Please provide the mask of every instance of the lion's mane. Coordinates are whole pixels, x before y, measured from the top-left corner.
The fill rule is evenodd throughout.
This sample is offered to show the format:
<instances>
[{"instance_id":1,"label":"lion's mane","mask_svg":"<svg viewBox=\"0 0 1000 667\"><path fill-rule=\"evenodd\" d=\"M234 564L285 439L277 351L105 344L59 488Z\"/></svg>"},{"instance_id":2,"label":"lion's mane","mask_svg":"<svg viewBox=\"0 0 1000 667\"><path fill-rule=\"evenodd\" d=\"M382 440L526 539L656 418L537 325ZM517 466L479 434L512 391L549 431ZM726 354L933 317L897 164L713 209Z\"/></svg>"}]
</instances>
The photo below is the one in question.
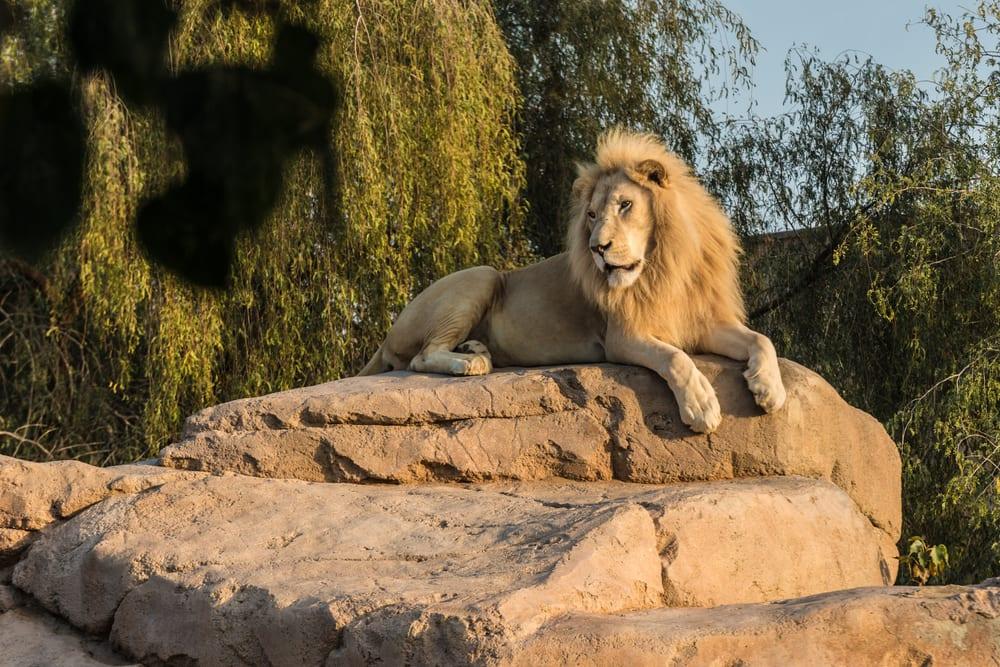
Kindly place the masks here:
<instances>
[{"instance_id":1,"label":"lion's mane","mask_svg":"<svg viewBox=\"0 0 1000 667\"><path fill-rule=\"evenodd\" d=\"M598 141L595 163L577 165L578 177L574 183L567 246L573 278L588 298L620 324L635 333L654 335L662 341L690 351L715 323L744 322L745 313L738 277L738 262L741 250L728 218L714 198L704 189L681 159L667 150L656 136L615 129L604 134ZM644 269L634 285L613 291L591 257L586 212L593 190L601 178L620 170L652 193L654 221ZM656 160L665 170L665 188L645 183L636 170L645 160Z\"/></svg>"}]
</instances>

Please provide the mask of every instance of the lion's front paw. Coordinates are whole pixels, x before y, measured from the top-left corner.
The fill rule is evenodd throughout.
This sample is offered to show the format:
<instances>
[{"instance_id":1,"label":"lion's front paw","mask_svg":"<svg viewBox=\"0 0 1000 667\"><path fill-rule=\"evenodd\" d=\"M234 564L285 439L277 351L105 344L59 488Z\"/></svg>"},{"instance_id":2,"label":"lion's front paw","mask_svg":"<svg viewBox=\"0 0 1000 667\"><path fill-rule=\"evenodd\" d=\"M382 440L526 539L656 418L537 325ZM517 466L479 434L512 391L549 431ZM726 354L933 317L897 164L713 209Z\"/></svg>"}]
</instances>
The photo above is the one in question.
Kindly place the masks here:
<instances>
[{"instance_id":1,"label":"lion's front paw","mask_svg":"<svg viewBox=\"0 0 1000 667\"><path fill-rule=\"evenodd\" d=\"M678 402L682 421L693 430L700 433L710 433L715 431L721 423L721 411L715 391L706 377L700 372L695 370L684 390L678 393Z\"/></svg>"},{"instance_id":2,"label":"lion's front paw","mask_svg":"<svg viewBox=\"0 0 1000 667\"><path fill-rule=\"evenodd\" d=\"M770 413L778 410L784 405L786 398L786 391L777 364L758 365L753 363L743 372L749 388L754 397L756 402L765 412Z\"/></svg>"}]
</instances>

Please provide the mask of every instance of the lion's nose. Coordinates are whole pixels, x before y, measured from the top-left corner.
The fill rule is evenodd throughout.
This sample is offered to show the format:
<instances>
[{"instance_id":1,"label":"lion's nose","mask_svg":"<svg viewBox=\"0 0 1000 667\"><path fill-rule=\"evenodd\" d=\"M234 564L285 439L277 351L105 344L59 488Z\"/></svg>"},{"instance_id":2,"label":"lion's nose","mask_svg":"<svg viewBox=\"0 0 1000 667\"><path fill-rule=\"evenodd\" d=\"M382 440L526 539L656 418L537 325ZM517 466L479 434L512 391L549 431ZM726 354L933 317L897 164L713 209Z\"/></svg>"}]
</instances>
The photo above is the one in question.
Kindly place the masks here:
<instances>
[{"instance_id":1,"label":"lion's nose","mask_svg":"<svg viewBox=\"0 0 1000 667\"><path fill-rule=\"evenodd\" d=\"M603 256L606 251L611 247L612 243L608 242L609 243L591 245L590 247L592 251L599 254Z\"/></svg>"}]
</instances>

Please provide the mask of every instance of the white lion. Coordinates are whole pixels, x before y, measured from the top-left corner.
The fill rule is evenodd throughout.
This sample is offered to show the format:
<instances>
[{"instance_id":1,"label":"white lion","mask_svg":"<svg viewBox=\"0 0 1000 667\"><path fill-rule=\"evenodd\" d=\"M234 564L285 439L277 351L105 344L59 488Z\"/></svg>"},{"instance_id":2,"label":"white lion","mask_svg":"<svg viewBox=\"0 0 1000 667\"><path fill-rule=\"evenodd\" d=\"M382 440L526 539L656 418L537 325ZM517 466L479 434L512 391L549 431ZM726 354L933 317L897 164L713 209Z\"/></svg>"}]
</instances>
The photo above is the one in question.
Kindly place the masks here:
<instances>
[{"instance_id":1,"label":"white lion","mask_svg":"<svg viewBox=\"0 0 1000 667\"><path fill-rule=\"evenodd\" d=\"M774 347L768 338L747 328L738 278L739 244L726 215L680 160L652 135L613 130L599 138L595 164L580 165L572 193L572 211L565 252L521 269L502 273L490 267L474 267L444 277L424 290L403 310L362 375L402 369L458 375L488 374L494 366L534 366L607 361L644 366L663 376L677 399L682 420L697 432L713 432L721 422L721 412L714 389L688 355L695 352L715 353L748 363L744 375L758 405L768 413L780 409L786 396Z\"/></svg>"}]
</instances>

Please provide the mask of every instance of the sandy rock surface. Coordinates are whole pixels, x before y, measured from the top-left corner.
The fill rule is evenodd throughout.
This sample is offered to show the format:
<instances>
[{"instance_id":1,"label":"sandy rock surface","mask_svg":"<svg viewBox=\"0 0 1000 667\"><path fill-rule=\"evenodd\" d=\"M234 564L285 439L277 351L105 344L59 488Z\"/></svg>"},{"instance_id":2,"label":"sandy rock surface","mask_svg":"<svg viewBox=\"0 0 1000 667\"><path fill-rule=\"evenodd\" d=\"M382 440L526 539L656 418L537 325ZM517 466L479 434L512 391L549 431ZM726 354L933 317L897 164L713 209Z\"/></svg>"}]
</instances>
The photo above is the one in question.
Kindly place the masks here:
<instances>
[{"instance_id":1,"label":"sandy rock surface","mask_svg":"<svg viewBox=\"0 0 1000 667\"><path fill-rule=\"evenodd\" d=\"M0 664L12 667L99 667L129 665L136 665L113 652L105 642L86 637L63 622L42 611L28 607L19 607L8 611L0 611Z\"/></svg>"},{"instance_id":2,"label":"sandy rock surface","mask_svg":"<svg viewBox=\"0 0 1000 667\"><path fill-rule=\"evenodd\" d=\"M8 583L0 583L0 613L10 611L24 605L26 598L22 592Z\"/></svg>"},{"instance_id":3,"label":"sandy rock surface","mask_svg":"<svg viewBox=\"0 0 1000 667\"><path fill-rule=\"evenodd\" d=\"M459 378L399 372L340 381L219 405L190 417L182 440L162 452L163 466L315 481L387 482L536 480L559 477L577 480L619 480L654 484L776 475L797 475L828 480L843 488L873 523L897 538L901 520L900 461L895 445L875 419L845 403L823 378L785 359L780 363L789 398L783 411L765 416L750 396L739 363L717 357L697 357L696 362L715 387L724 415L719 431L709 436L692 433L680 420L675 400L663 380L646 369L611 364L510 370L479 377Z\"/></svg>"},{"instance_id":4,"label":"sandy rock surface","mask_svg":"<svg viewBox=\"0 0 1000 667\"><path fill-rule=\"evenodd\" d=\"M34 463L0 455L0 555L4 545L17 542L19 532L39 530L53 521L66 518L111 495L136 493L170 480L194 476L154 465L130 465L101 468L76 461L61 461L49 463Z\"/></svg>"},{"instance_id":5,"label":"sandy rock surface","mask_svg":"<svg viewBox=\"0 0 1000 667\"><path fill-rule=\"evenodd\" d=\"M74 461L61 461L49 463L33 463L0 455L0 568L10 564L33 542L38 531L54 522L68 518L88 507L112 495L133 494L161 484L165 481L198 477L198 473L184 472L151 465L129 465L101 468Z\"/></svg>"},{"instance_id":6,"label":"sandy rock surface","mask_svg":"<svg viewBox=\"0 0 1000 667\"><path fill-rule=\"evenodd\" d=\"M718 607L707 609L661 609L621 615L567 615L551 622L511 653L510 663L522 667L551 664L589 666L608 665L651 666L674 665L687 667L729 665L883 665L888 666L937 665L980 667L1000 664L1000 580L995 579L978 586L865 588L830 593L777 603Z\"/></svg>"},{"instance_id":7,"label":"sandy rock surface","mask_svg":"<svg viewBox=\"0 0 1000 667\"><path fill-rule=\"evenodd\" d=\"M653 516L663 568L665 606L706 606L775 600L853 587L891 584L896 578L898 563L895 539L871 524L842 490L829 482L796 477L775 477L664 486L605 483L558 482L552 483L525 482L486 484L476 488L564 504L627 502L640 504Z\"/></svg>"},{"instance_id":8,"label":"sandy rock surface","mask_svg":"<svg viewBox=\"0 0 1000 667\"><path fill-rule=\"evenodd\" d=\"M337 646L342 630L377 609L407 633L392 640L437 643L442 635L454 639L452 649L463 659L493 654L504 640L525 635L556 614L571 610L611 612L654 607L661 601L662 581L652 517L638 505L616 503L605 507L556 508L514 496L483 494L458 488L412 488L314 484L226 476L168 484L138 495L113 497L42 535L14 571L14 583L50 610L90 633L110 632L112 641L143 661L187 655L206 664L318 664Z\"/></svg>"},{"instance_id":9,"label":"sandy rock surface","mask_svg":"<svg viewBox=\"0 0 1000 667\"><path fill-rule=\"evenodd\" d=\"M893 547L836 485L800 477L656 487L615 482L592 485L542 481L512 485L438 485L400 486L308 483L228 475L167 482L137 494L112 496L63 523L44 530L14 570L13 583L54 613L88 632L106 634L128 654L144 661L186 656L210 664L319 664L329 656L349 663L358 656L344 648L352 635L369 638L350 644L371 658L370 636L378 631L379 657L391 660L439 646L448 662L495 661L512 642L519 641L556 616L569 612L615 613L673 605L699 605L768 600L887 581Z\"/></svg>"}]
</instances>

